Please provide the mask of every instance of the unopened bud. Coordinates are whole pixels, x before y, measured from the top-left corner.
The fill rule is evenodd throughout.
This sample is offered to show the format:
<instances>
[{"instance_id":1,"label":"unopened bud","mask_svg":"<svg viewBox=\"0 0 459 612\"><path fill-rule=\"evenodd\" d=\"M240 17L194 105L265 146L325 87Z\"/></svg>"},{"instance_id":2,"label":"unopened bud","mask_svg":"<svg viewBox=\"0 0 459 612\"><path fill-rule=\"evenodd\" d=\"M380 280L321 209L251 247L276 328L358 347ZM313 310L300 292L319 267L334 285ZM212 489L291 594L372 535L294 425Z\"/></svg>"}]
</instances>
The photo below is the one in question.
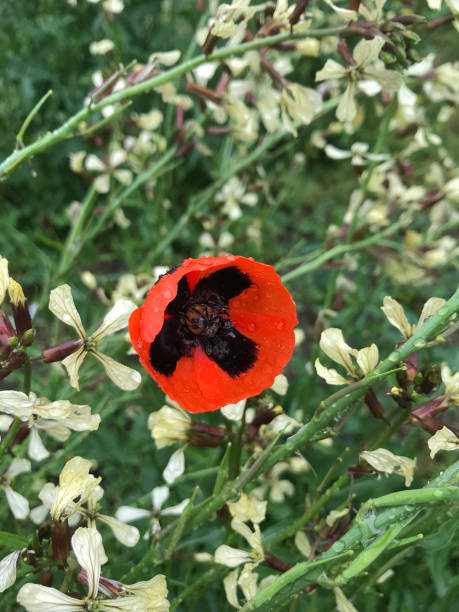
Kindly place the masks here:
<instances>
[{"instance_id":1,"label":"unopened bud","mask_svg":"<svg viewBox=\"0 0 459 612\"><path fill-rule=\"evenodd\" d=\"M392 54L386 51L384 51L380 53L380 58L385 64L389 65L393 64L397 62L397 58Z\"/></svg>"},{"instance_id":2,"label":"unopened bud","mask_svg":"<svg viewBox=\"0 0 459 612\"><path fill-rule=\"evenodd\" d=\"M35 329L31 328L25 331L22 338L22 345L27 347L32 345L35 339Z\"/></svg>"},{"instance_id":3,"label":"unopened bud","mask_svg":"<svg viewBox=\"0 0 459 612\"><path fill-rule=\"evenodd\" d=\"M19 339L17 336L13 336L8 338L8 345L11 347L17 347L19 343Z\"/></svg>"},{"instance_id":4,"label":"unopened bud","mask_svg":"<svg viewBox=\"0 0 459 612\"><path fill-rule=\"evenodd\" d=\"M390 21L397 23L397 22L405 25L411 25L423 23L427 21L425 17L420 15L412 14L407 14L405 15L401 15L394 18Z\"/></svg>"},{"instance_id":5,"label":"unopened bud","mask_svg":"<svg viewBox=\"0 0 459 612\"><path fill-rule=\"evenodd\" d=\"M16 332L19 337L22 337L24 333L32 328L32 322L27 302L20 284L10 277L8 288L9 295L12 306L14 319L16 328Z\"/></svg>"},{"instance_id":6,"label":"unopened bud","mask_svg":"<svg viewBox=\"0 0 459 612\"><path fill-rule=\"evenodd\" d=\"M421 57L419 53L414 49L410 48L409 50L408 48L408 56L411 61L415 63L416 63L420 62L422 58Z\"/></svg>"},{"instance_id":7,"label":"unopened bud","mask_svg":"<svg viewBox=\"0 0 459 612\"><path fill-rule=\"evenodd\" d=\"M414 32L410 30L405 30L403 33L404 37L410 41L415 45L419 43L421 39L419 35Z\"/></svg>"},{"instance_id":8,"label":"unopened bud","mask_svg":"<svg viewBox=\"0 0 459 612\"><path fill-rule=\"evenodd\" d=\"M49 363L59 361L61 361L81 347L83 342L81 339L77 339L60 344L49 348L44 350L42 354L42 358L44 362Z\"/></svg>"}]
</instances>

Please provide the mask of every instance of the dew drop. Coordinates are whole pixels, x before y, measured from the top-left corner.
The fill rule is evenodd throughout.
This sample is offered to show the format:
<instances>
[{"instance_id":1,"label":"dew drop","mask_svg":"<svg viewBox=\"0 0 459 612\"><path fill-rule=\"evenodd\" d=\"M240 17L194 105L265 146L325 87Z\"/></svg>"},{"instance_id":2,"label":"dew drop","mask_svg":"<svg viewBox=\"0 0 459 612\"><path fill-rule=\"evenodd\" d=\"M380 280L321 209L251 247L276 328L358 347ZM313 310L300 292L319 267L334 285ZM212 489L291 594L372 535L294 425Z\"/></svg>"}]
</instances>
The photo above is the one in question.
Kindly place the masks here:
<instances>
[{"instance_id":1,"label":"dew drop","mask_svg":"<svg viewBox=\"0 0 459 612\"><path fill-rule=\"evenodd\" d=\"M250 331L254 331L256 328L256 327L255 323L250 323L248 324L248 328Z\"/></svg>"},{"instance_id":2,"label":"dew drop","mask_svg":"<svg viewBox=\"0 0 459 612\"><path fill-rule=\"evenodd\" d=\"M276 326L278 330L280 330L284 328L285 326L285 322L283 321L279 321L281 322L278 322Z\"/></svg>"},{"instance_id":3,"label":"dew drop","mask_svg":"<svg viewBox=\"0 0 459 612\"><path fill-rule=\"evenodd\" d=\"M155 311L153 312L158 312L159 310L158 306L154 306L153 310Z\"/></svg>"},{"instance_id":4,"label":"dew drop","mask_svg":"<svg viewBox=\"0 0 459 612\"><path fill-rule=\"evenodd\" d=\"M70 315L66 313L64 315L63 313L62 320L67 323L70 322L72 321L70 320L72 320Z\"/></svg>"},{"instance_id":5,"label":"dew drop","mask_svg":"<svg viewBox=\"0 0 459 612\"><path fill-rule=\"evenodd\" d=\"M170 291L166 290L163 294L164 298L169 299L171 299L172 295L172 293Z\"/></svg>"},{"instance_id":6,"label":"dew drop","mask_svg":"<svg viewBox=\"0 0 459 612\"><path fill-rule=\"evenodd\" d=\"M185 393L189 393L191 390L192 389L188 386L185 386L183 389Z\"/></svg>"}]
</instances>

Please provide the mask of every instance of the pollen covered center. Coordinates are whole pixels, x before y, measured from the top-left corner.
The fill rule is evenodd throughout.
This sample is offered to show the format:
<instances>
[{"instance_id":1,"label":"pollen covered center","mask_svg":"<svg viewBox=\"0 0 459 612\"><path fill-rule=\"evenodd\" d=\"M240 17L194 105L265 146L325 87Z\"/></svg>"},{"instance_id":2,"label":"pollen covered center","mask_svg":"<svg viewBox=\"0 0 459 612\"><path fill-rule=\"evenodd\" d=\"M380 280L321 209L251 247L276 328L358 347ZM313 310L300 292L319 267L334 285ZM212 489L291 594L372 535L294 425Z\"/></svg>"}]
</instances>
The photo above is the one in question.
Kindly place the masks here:
<instances>
[{"instance_id":1,"label":"pollen covered center","mask_svg":"<svg viewBox=\"0 0 459 612\"><path fill-rule=\"evenodd\" d=\"M221 326L222 321L221 308L217 308L205 303L199 303L188 306L184 315L184 319L187 329L195 335L204 336L208 338L211 338L216 336Z\"/></svg>"}]
</instances>

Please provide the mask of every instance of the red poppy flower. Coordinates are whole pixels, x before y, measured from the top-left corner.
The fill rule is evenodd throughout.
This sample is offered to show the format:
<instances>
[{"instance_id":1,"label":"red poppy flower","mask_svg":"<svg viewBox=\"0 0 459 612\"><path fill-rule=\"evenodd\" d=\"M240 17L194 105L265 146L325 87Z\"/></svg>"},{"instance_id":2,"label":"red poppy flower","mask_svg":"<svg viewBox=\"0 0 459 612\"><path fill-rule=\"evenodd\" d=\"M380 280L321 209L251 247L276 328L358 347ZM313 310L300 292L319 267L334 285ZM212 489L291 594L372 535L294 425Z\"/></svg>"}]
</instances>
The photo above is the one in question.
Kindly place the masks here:
<instances>
[{"instance_id":1,"label":"red poppy flower","mask_svg":"<svg viewBox=\"0 0 459 612\"><path fill-rule=\"evenodd\" d=\"M170 398L179 403L185 410L195 413L215 410L259 393L269 387L291 357L294 347L294 327L297 323L295 304L272 267L240 256L227 255L185 260L181 266L165 274L149 292L144 304L132 313L129 322L130 338L142 364Z\"/></svg>"}]
</instances>

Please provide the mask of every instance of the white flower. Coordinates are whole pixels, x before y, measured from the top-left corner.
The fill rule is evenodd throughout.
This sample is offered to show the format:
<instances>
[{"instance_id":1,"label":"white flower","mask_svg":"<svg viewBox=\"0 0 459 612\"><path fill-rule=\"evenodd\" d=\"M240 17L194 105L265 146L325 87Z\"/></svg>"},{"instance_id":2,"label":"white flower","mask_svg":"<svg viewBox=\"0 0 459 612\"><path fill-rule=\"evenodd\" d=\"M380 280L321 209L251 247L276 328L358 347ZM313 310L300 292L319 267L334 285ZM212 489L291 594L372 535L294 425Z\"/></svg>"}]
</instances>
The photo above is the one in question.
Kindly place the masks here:
<instances>
[{"instance_id":1,"label":"white flower","mask_svg":"<svg viewBox=\"0 0 459 612\"><path fill-rule=\"evenodd\" d=\"M77 456L69 460L64 466L59 477L59 485L55 487L53 495L54 497L50 512L53 521L62 521L80 510L81 506L87 501L91 493L101 480L101 476L97 478L89 473L91 466L91 462L81 457Z\"/></svg>"},{"instance_id":2,"label":"white flower","mask_svg":"<svg viewBox=\"0 0 459 612\"><path fill-rule=\"evenodd\" d=\"M430 450L430 457L433 459L437 453L441 450L451 451L452 450L459 450L459 440L455 434L445 426L436 432L427 442Z\"/></svg>"},{"instance_id":3,"label":"white flower","mask_svg":"<svg viewBox=\"0 0 459 612\"><path fill-rule=\"evenodd\" d=\"M288 83L282 91L280 99L282 118L282 123L287 130L295 136L297 135L296 129L289 117L293 120L303 125L308 125L321 110L323 105L321 96L313 89L304 87L296 83Z\"/></svg>"},{"instance_id":4,"label":"white flower","mask_svg":"<svg viewBox=\"0 0 459 612\"><path fill-rule=\"evenodd\" d=\"M444 363L441 368L441 375L442 381L445 385L445 396L450 400L457 406L459 406L459 371L453 374L450 368Z\"/></svg>"},{"instance_id":5,"label":"white flower","mask_svg":"<svg viewBox=\"0 0 459 612\"><path fill-rule=\"evenodd\" d=\"M11 553L5 557L0 561L0 593L4 591L15 583L16 579L16 568L19 557L22 554L23 550L18 550Z\"/></svg>"},{"instance_id":6,"label":"white flower","mask_svg":"<svg viewBox=\"0 0 459 612\"><path fill-rule=\"evenodd\" d=\"M92 55L102 55L107 53L113 49L114 45L113 41L107 39L103 39L98 41L93 41L90 45L89 50Z\"/></svg>"},{"instance_id":7,"label":"white flower","mask_svg":"<svg viewBox=\"0 0 459 612\"><path fill-rule=\"evenodd\" d=\"M339 612L358 612L351 602L347 599L342 590L338 587L334 587L333 590L336 600L337 608Z\"/></svg>"},{"instance_id":8,"label":"white flower","mask_svg":"<svg viewBox=\"0 0 459 612\"><path fill-rule=\"evenodd\" d=\"M360 453L360 457L366 461L375 469L389 474L394 473L405 477L405 486L409 487L413 479L413 475L416 463L416 459L412 459L402 456L398 456L383 448L380 448L373 451L364 451Z\"/></svg>"},{"instance_id":9,"label":"white flower","mask_svg":"<svg viewBox=\"0 0 459 612\"><path fill-rule=\"evenodd\" d=\"M185 464L184 451L182 447L173 453L170 458L163 472L163 478L168 484L172 484L176 479L184 473L185 469Z\"/></svg>"},{"instance_id":10,"label":"white flower","mask_svg":"<svg viewBox=\"0 0 459 612\"><path fill-rule=\"evenodd\" d=\"M355 63L347 68L330 58L316 75L316 81L322 81L327 79L346 78L348 83L342 99L339 104L336 113L337 118L342 122L351 122L357 115L357 107L354 98L357 79L375 80L385 91L395 92L402 86L403 82L401 75L395 71L387 70L383 67L373 65L377 60L380 52L385 43L383 37L376 37L371 40L362 40L357 43L353 52Z\"/></svg>"},{"instance_id":11,"label":"white flower","mask_svg":"<svg viewBox=\"0 0 459 612\"><path fill-rule=\"evenodd\" d=\"M110 335L126 327L128 323L129 316L137 306L128 300L119 300L107 314L98 329L92 335L87 336L79 315L74 303L70 286L65 284L52 290L50 294L49 308L60 320L74 328L82 340L81 347L62 361L70 377L70 385L79 390L78 371L87 354L91 353L102 362L107 375L116 385L124 390L134 390L140 383L141 377L138 372L121 364L104 354L98 352L97 348L103 337Z\"/></svg>"},{"instance_id":12,"label":"white flower","mask_svg":"<svg viewBox=\"0 0 459 612\"><path fill-rule=\"evenodd\" d=\"M221 408L221 412L226 419L233 421L240 421L243 415L245 408L247 400L243 399L235 404L229 404Z\"/></svg>"},{"instance_id":13,"label":"white flower","mask_svg":"<svg viewBox=\"0 0 459 612\"><path fill-rule=\"evenodd\" d=\"M255 524L253 532L247 525L237 518L233 518L231 522L232 529L244 537L251 548L250 552L237 549L226 545L222 545L217 548L215 552L215 562L221 564L231 567L236 567L242 564L249 562L253 563L257 565L263 561L264 557L264 553L261 541L261 533L258 524Z\"/></svg>"},{"instance_id":14,"label":"white flower","mask_svg":"<svg viewBox=\"0 0 459 612\"><path fill-rule=\"evenodd\" d=\"M445 303L445 299L432 297L424 304L422 311L417 324L410 324L407 319L402 306L396 300L389 296L385 296L382 307L381 308L391 324L401 332L404 340L406 340L412 336L423 324L425 320L435 314Z\"/></svg>"},{"instance_id":15,"label":"white flower","mask_svg":"<svg viewBox=\"0 0 459 612\"><path fill-rule=\"evenodd\" d=\"M279 395L283 396L287 393L288 387L288 381L287 377L283 374L279 374L275 379L273 384L270 388L274 391Z\"/></svg>"},{"instance_id":16,"label":"white flower","mask_svg":"<svg viewBox=\"0 0 459 612\"><path fill-rule=\"evenodd\" d=\"M9 283L8 264L8 260L0 255L0 307L4 300Z\"/></svg>"},{"instance_id":17,"label":"white flower","mask_svg":"<svg viewBox=\"0 0 459 612\"><path fill-rule=\"evenodd\" d=\"M363 375L369 374L377 365L379 358L379 354L377 346L373 344L369 347L358 350L351 348L345 341L341 330L337 328L328 328L321 334L320 347L330 358L343 366L347 372L352 378L351 380L345 378L334 369L324 367L318 358L315 362L315 367L318 375L325 379L328 384L337 385L352 383L352 379L358 379ZM358 371L353 362L352 357L356 361L360 371Z\"/></svg>"},{"instance_id":18,"label":"white flower","mask_svg":"<svg viewBox=\"0 0 459 612\"><path fill-rule=\"evenodd\" d=\"M252 523L257 524L263 521L266 515L266 511L267 501L262 501L251 495L247 495L242 492L239 500L234 503L228 503L228 507L232 517L237 519L245 523L250 520Z\"/></svg>"},{"instance_id":19,"label":"white flower","mask_svg":"<svg viewBox=\"0 0 459 612\"><path fill-rule=\"evenodd\" d=\"M350 150L343 150L329 144L327 144L324 148L325 153L329 158L338 160L351 159L351 164L359 166L366 165L370 161L382 161L387 160L389 156L385 154L375 154L368 152L369 144L357 142L352 144Z\"/></svg>"},{"instance_id":20,"label":"white flower","mask_svg":"<svg viewBox=\"0 0 459 612\"><path fill-rule=\"evenodd\" d=\"M91 408L86 405L79 405L73 404L67 400L58 400L51 402L46 398L39 398L33 393L27 394L17 391L0 391L0 410L16 417L28 423L30 431L28 450L29 457L34 460L39 461L48 457L49 453L44 446L39 435L39 430L44 431L59 441L64 441L69 437L71 430L78 431L93 431L98 429L100 422L100 415L91 415Z\"/></svg>"},{"instance_id":21,"label":"white flower","mask_svg":"<svg viewBox=\"0 0 459 612\"><path fill-rule=\"evenodd\" d=\"M26 459L14 458L8 467L0 477L0 489L4 490L10 510L15 518L23 520L29 515L29 504L27 499L22 495L12 489L11 482L18 474L31 471L31 463Z\"/></svg>"},{"instance_id":22,"label":"white flower","mask_svg":"<svg viewBox=\"0 0 459 612\"><path fill-rule=\"evenodd\" d=\"M29 612L80 612L84 610L97 610L101 612L109 612L115 610L153 610L157 612L167 612L169 608L165 576L159 574L150 580L130 585L126 585L116 581L106 579L102 580L111 584L109 599L100 600L98 596L100 579L102 540L100 534L93 528L85 528L79 527L72 537L72 546L75 556L87 579L88 595L82 599L73 598L53 588L31 583L25 584L18 593L17 601Z\"/></svg>"},{"instance_id":23,"label":"white flower","mask_svg":"<svg viewBox=\"0 0 459 612\"><path fill-rule=\"evenodd\" d=\"M158 449L180 442L187 441L192 425L192 421L188 413L181 409L164 405L161 409L149 415L147 426L151 431L151 435L155 442Z\"/></svg>"},{"instance_id":24,"label":"white flower","mask_svg":"<svg viewBox=\"0 0 459 612\"><path fill-rule=\"evenodd\" d=\"M133 176L131 170L119 168L119 166L125 162L127 158L127 153L122 149L116 149L111 152L106 160L102 160L94 154L89 154L85 160L85 166L88 171L98 173L98 175L94 180L93 184L96 191L103 194L108 193L110 186L110 177L112 176L124 185L128 185L132 182Z\"/></svg>"},{"instance_id":25,"label":"white flower","mask_svg":"<svg viewBox=\"0 0 459 612\"><path fill-rule=\"evenodd\" d=\"M225 183L220 191L215 196L216 201L224 203L222 210L223 213L229 216L229 218L234 220L240 218L242 214L240 204L244 204L252 207L257 205L257 195L254 193L247 193L245 187L237 176L233 176Z\"/></svg>"},{"instance_id":26,"label":"white flower","mask_svg":"<svg viewBox=\"0 0 459 612\"><path fill-rule=\"evenodd\" d=\"M168 498L170 492L167 486L154 487L151 494L152 500L152 510L150 510L128 506L121 506L116 513L116 518L121 521L125 522L129 522L141 519L147 517L151 518L150 535L156 535L161 529L160 518L164 516L180 516L189 502L189 498L184 499L183 501L176 505L165 508L162 506Z\"/></svg>"}]
</instances>

